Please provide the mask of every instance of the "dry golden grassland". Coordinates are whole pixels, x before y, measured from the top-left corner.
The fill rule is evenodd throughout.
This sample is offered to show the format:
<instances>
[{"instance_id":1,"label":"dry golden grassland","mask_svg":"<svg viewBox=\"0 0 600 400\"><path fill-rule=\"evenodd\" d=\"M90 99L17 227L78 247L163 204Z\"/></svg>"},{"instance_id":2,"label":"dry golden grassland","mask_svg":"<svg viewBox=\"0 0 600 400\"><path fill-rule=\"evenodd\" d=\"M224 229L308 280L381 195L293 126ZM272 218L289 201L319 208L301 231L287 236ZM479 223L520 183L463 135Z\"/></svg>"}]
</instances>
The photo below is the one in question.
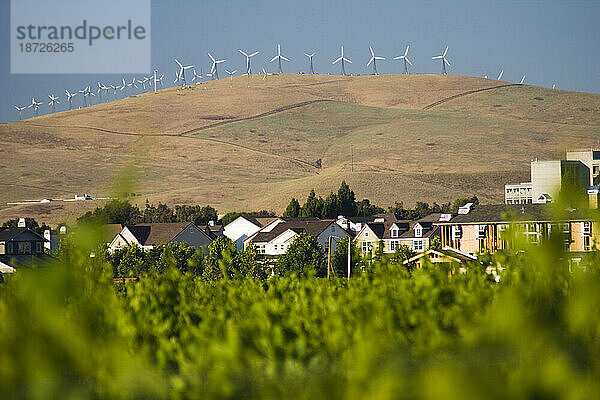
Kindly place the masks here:
<instances>
[{"instance_id":1,"label":"dry golden grassland","mask_svg":"<svg viewBox=\"0 0 600 400\"><path fill-rule=\"evenodd\" d=\"M227 211L269 209L280 213L293 195L302 201L312 187L322 196L335 189L344 178L359 196L385 207L401 200L408 206L418 200L444 202L460 196L476 194L483 202L502 202L504 184L528 179L529 160L560 157L565 149L595 146L600 138L600 95L555 90L471 77L427 75L338 76L285 74L269 76L264 81L260 75L213 81L189 89L169 88L99 105L0 125L0 221L18 216L34 216L50 223L71 220L99 202L80 202L9 206L5 203L29 199L73 197L74 193L88 193L97 197L109 196L116 174L126 166L136 167L135 202L163 202L173 204L210 204L223 213ZM351 146L354 150L354 173L350 172ZM430 105L447 98L452 98L428 109ZM321 158L323 168L313 166Z\"/></svg>"}]
</instances>

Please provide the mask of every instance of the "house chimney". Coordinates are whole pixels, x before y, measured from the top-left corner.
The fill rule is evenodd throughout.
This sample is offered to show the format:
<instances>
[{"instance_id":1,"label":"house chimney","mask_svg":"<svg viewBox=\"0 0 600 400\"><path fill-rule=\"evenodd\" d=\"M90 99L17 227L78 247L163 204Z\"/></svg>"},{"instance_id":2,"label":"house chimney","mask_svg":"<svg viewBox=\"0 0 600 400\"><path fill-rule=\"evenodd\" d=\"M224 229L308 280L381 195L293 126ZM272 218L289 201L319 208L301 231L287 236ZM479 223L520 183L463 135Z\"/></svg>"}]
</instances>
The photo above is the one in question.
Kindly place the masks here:
<instances>
[{"instance_id":1,"label":"house chimney","mask_svg":"<svg viewBox=\"0 0 600 400\"><path fill-rule=\"evenodd\" d=\"M19 227L23 227L24 228L29 226L29 220L26 218L19 218L17 226Z\"/></svg>"}]
</instances>

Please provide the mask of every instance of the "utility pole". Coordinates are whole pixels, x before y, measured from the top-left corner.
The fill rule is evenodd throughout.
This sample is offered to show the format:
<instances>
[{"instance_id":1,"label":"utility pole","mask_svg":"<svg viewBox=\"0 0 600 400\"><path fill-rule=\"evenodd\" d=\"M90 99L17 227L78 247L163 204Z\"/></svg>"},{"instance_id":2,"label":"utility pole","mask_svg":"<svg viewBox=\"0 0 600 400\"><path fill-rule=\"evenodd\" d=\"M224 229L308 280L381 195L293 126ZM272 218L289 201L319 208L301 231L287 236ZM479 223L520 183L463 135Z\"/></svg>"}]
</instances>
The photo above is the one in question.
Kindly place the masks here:
<instances>
[{"instance_id":1,"label":"utility pole","mask_svg":"<svg viewBox=\"0 0 600 400\"><path fill-rule=\"evenodd\" d=\"M348 277L347 275L348 280L350 279L351 267L351 240L349 236L348 238L348 271L347 269Z\"/></svg>"},{"instance_id":2,"label":"utility pole","mask_svg":"<svg viewBox=\"0 0 600 400\"><path fill-rule=\"evenodd\" d=\"M327 275L327 279L331 278L330 277L331 259L331 242L332 236L329 236L328 241L328 256Z\"/></svg>"},{"instance_id":3,"label":"utility pole","mask_svg":"<svg viewBox=\"0 0 600 400\"><path fill-rule=\"evenodd\" d=\"M354 172L354 168L353 165L354 161L353 150L353 146L351 142L351 172Z\"/></svg>"}]
</instances>

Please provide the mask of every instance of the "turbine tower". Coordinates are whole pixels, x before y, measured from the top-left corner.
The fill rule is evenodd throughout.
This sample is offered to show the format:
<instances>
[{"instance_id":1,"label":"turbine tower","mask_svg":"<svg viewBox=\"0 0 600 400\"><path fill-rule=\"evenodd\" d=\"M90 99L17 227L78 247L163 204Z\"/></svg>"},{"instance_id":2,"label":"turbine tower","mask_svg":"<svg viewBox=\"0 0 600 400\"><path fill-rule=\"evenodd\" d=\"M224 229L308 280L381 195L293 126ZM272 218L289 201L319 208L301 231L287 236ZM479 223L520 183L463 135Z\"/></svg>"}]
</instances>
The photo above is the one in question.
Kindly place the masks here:
<instances>
[{"instance_id":1,"label":"turbine tower","mask_svg":"<svg viewBox=\"0 0 600 400\"><path fill-rule=\"evenodd\" d=\"M344 57L344 49L342 45L341 48L341 56L334 61L333 62L332 64L336 64L339 61L341 61L341 74L345 76L346 74L345 70L345 66L344 61L348 62L348 63L352 64L352 61Z\"/></svg>"},{"instance_id":2,"label":"turbine tower","mask_svg":"<svg viewBox=\"0 0 600 400\"><path fill-rule=\"evenodd\" d=\"M407 64L413 65L409 59L407 57L410 45L407 45L406 49L403 55L399 56L394 58L394 60L403 60L404 64L404 73L408 75L408 71Z\"/></svg>"},{"instance_id":3,"label":"turbine tower","mask_svg":"<svg viewBox=\"0 0 600 400\"><path fill-rule=\"evenodd\" d=\"M218 74L218 64L222 63L226 61L226 59L218 60L217 60L209 53L207 53L213 63L211 68L211 72L213 79L219 79Z\"/></svg>"},{"instance_id":4,"label":"turbine tower","mask_svg":"<svg viewBox=\"0 0 600 400\"><path fill-rule=\"evenodd\" d=\"M370 45L369 47L371 55L371 58L367 64L367 68L372 62L373 66L373 73L374 75L378 75L377 69L376 66L376 60L385 60L385 58L384 57L380 57L375 55L374 51Z\"/></svg>"},{"instance_id":5,"label":"turbine tower","mask_svg":"<svg viewBox=\"0 0 600 400\"><path fill-rule=\"evenodd\" d=\"M58 102L58 97L57 97L53 95L48 95L48 96L50 99L49 105L52 106L52 111L55 112L55 105L56 103L60 104L59 100Z\"/></svg>"},{"instance_id":6,"label":"turbine tower","mask_svg":"<svg viewBox=\"0 0 600 400\"><path fill-rule=\"evenodd\" d=\"M255 56L260 53L257 51L251 54L248 54L240 49L238 51L246 57L246 74L249 75L251 74L251 57Z\"/></svg>"},{"instance_id":7,"label":"turbine tower","mask_svg":"<svg viewBox=\"0 0 600 400\"><path fill-rule=\"evenodd\" d=\"M182 82L182 86L186 85L185 76L185 70L190 69L194 67L193 65L185 66L180 63L177 59L173 60L178 64L179 68L178 79ZM145 87L145 82L149 80L145 76L144 78L144 85Z\"/></svg>"},{"instance_id":8,"label":"turbine tower","mask_svg":"<svg viewBox=\"0 0 600 400\"><path fill-rule=\"evenodd\" d=\"M309 74L315 74L313 66L313 55L314 57L315 53L310 54L304 53L304 55L308 57L310 61Z\"/></svg>"},{"instance_id":9,"label":"turbine tower","mask_svg":"<svg viewBox=\"0 0 600 400\"><path fill-rule=\"evenodd\" d=\"M448 45L442 55L432 57L432 59L441 59L442 67L442 74L445 75L447 74L446 69L446 63L448 66L452 66L451 65L447 60L445 57L447 53L448 49Z\"/></svg>"},{"instance_id":10,"label":"turbine tower","mask_svg":"<svg viewBox=\"0 0 600 400\"><path fill-rule=\"evenodd\" d=\"M277 55L270 60L271 63L277 59L278 61L278 73L283 73L282 68L281 61L282 59L288 62L290 62L290 60L285 57L281 55L281 48L279 43L277 46L277 51L278 51Z\"/></svg>"},{"instance_id":11,"label":"turbine tower","mask_svg":"<svg viewBox=\"0 0 600 400\"><path fill-rule=\"evenodd\" d=\"M26 106L22 107L14 106L14 107L19 113L19 120L22 120L22 111L26 109L27 108Z\"/></svg>"}]
</instances>

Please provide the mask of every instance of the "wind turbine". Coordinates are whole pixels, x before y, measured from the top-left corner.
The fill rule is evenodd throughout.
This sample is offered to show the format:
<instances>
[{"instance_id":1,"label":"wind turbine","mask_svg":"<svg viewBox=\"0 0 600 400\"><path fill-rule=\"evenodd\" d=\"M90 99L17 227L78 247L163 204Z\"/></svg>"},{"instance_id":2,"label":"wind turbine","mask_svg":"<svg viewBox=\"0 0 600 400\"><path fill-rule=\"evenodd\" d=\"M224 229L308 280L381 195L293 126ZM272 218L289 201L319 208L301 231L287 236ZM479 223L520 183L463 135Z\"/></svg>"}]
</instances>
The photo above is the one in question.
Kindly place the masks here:
<instances>
[{"instance_id":1,"label":"wind turbine","mask_svg":"<svg viewBox=\"0 0 600 400\"><path fill-rule=\"evenodd\" d=\"M71 93L67 90L65 90L65 93L67 97L67 99L69 103L69 110L73 109L72 108L72 98L77 95L77 92Z\"/></svg>"},{"instance_id":2,"label":"wind turbine","mask_svg":"<svg viewBox=\"0 0 600 400\"><path fill-rule=\"evenodd\" d=\"M367 68L372 62L373 64L373 73L374 75L378 75L377 69L376 66L376 60L385 60L385 58L383 57L376 56L371 46L369 46L370 51L371 55L371 58L367 64Z\"/></svg>"},{"instance_id":3,"label":"wind turbine","mask_svg":"<svg viewBox=\"0 0 600 400\"><path fill-rule=\"evenodd\" d=\"M202 78L202 74L197 74L197 72L194 68L193 71L193 76L191 80L193 82L197 80L199 81L197 82L195 83L197 84L201 84L202 82L201 83Z\"/></svg>"},{"instance_id":4,"label":"wind turbine","mask_svg":"<svg viewBox=\"0 0 600 400\"><path fill-rule=\"evenodd\" d=\"M504 70L502 69L497 79L499 81L501 80L504 72Z\"/></svg>"},{"instance_id":5,"label":"wind turbine","mask_svg":"<svg viewBox=\"0 0 600 400\"><path fill-rule=\"evenodd\" d=\"M523 75L523 76L520 82L519 81L519 85L523 85L525 81L526 75Z\"/></svg>"},{"instance_id":6,"label":"wind turbine","mask_svg":"<svg viewBox=\"0 0 600 400\"><path fill-rule=\"evenodd\" d=\"M84 90L84 95L83 93L84 98L84 101L87 107L87 102L86 100L89 95L94 96L95 96L95 94L91 92L91 90L90 86L87 86Z\"/></svg>"},{"instance_id":7,"label":"wind turbine","mask_svg":"<svg viewBox=\"0 0 600 400\"><path fill-rule=\"evenodd\" d=\"M27 108L26 106L22 107L14 106L14 107L19 113L19 120L22 120L22 111L26 109Z\"/></svg>"},{"instance_id":8,"label":"wind turbine","mask_svg":"<svg viewBox=\"0 0 600 400\"><path fill-rule=\"evenodd\" d=\"M232 82L231 84L233 75L237 72L237 70L231 71L225 70L225 72L229 75L230 79L230 88L232 84Z\"/></svg>"},{"instance_id":9,"label":"wind turbine","mask_svg":"<svg viewBox=\"0 0 600 400\"><path fill-rule=\"evenodd\" d=\"M277 51L278 51L277 55L270 60L271 63L277 59L278 61L278 73L283 73L282 68L281 61L282 59L288 62L290 62L290 60L285 57L281 55L281 48L279 43L277 46Z\"/></svg>"},{"instance_id":10,"label":"wind turbine","mask_svg":"<svg viewBox=\"0 0 600 400\"><path fill-rule=\"evenodd\" d=\"M315 53L310 54L304 53L304 55L308 57L310 61L309 75L310 74L314 74L313 61L313 55L314 57Z\"/></svg>"},{"instance_id":11,"label":"wind turbine","mask_svg":"<svg viewBox=\"0 0 600 400\"><path fill-rule=\"evenodd\" d=\"M163 87L163 83L162 83L164 76L164 74L160 74L162 75L155 81L160 84L160 87Z\"/></svg>"},{"instance_id":12,"label":"wind turbine","mask_svg":"<svg viewBox=\"0 0 600 400\"><path fill-rule=\"evenodd\" d=\"M133 90L135 87L137 90L136 79L135 77L133 78L131 83L127 84L127 86Z\"/></svg>"},{"instance_id":13,"label":"wind turbine","mask_svg":"<svg viewBox=\"0 0 600 400\"><path fill-rule=\"evenodd\" d=\"M60 104L59 100L58 102L58 97L57 97L53 95L48 95L48 96L50 99L49 105L52 106L52 111L55 112L55 105L56 103Z\"/></svg>"},{"instance_id":14,"label":"wind turbine","mask_svg":"<svg viewBox=\"0 0 600 400\"><path fill-rule=\"evenodd\" d=\"M257 51L251 54L248 54L241 50L241 49L237 50L246 57L246 74L250 75L251 73L251 57L255 56L256 55L260 53Z\"/></svg>"},{"instance_id":15,"label":"wind turbine","mask_svg":"<svg viewBox=\"0 0 600 400\"><path fill-rule=\"evenodd\" d=\"M210 58L212 61L211 72L213 79L219 79L218 74L218 64L222 63L226 61L226 59L218 60L217 60L209 53L207 53Z\"/></svg>"},{"instance_id":16,"label":"wind turbine","mask_svg":"<svg viewBox=\"0 0 600 400\"><path fill-rule=\"evenodd\" d=\"M410 45L407 45L406 49L403 55L399 56L394 58L394 60L403 60L404 64L404 73L408 75L408 71L407 64L413 65L409 59L407 57Z\"/></svg>"},{"instance_id":17,"label":"wind turbine","mask_svg":"<svg viewBox=\"0 0 600 400\"><path fill-rule=\"evenodd\" d=\"M447 60L445 57L447 53L448 49L448 45L442 55L432 57L432 59L441 59L442 63L442 74L445 75L447 74L446 69L446 63L448 66L452 66L451 65Z\"/></svg>"},{"instance_id":18,"label":"wind turbine","mask_svg":"<svg viewBox=\"0 0 600 400\"><path fill-rule=\"evenodd\" d=\"M39 106L43 103L39 102L36 102L35 98L32 97L32 103L27 107L29 108L33 108L34 112L34 116L38 114L38 112Z\"/></svg>"},{"instance_id":19,"label":"wind turbine","mask_svg":"<svg viewBox=\"0 0 600 400\"><path fill-rule=\"evenodd\" d=\"M345 76L346 75L344 61L348 62L348 63L352 64L352 61L344 57L344 49L342 45L341 47L341 56L332 63L332 64L336 64L339 61L341 61L341 74Z\"/></svg>"},{"instance_id":20,"label":"wind turbine","mask_svg":"<svg viewBox=\"0 0 600 400\"><path fill-rule=\"evenodd\" d=\"M193 65L185 66L184 66L176 59L173 60L178 64L178 65L180 68L178 75L179 79L182 81L182 85L184 85L186 84L185 77L185 70L190 69L194 67ZM145 80L146 81L147 81L146 77Z\"/></svg>"}]
</instances>

